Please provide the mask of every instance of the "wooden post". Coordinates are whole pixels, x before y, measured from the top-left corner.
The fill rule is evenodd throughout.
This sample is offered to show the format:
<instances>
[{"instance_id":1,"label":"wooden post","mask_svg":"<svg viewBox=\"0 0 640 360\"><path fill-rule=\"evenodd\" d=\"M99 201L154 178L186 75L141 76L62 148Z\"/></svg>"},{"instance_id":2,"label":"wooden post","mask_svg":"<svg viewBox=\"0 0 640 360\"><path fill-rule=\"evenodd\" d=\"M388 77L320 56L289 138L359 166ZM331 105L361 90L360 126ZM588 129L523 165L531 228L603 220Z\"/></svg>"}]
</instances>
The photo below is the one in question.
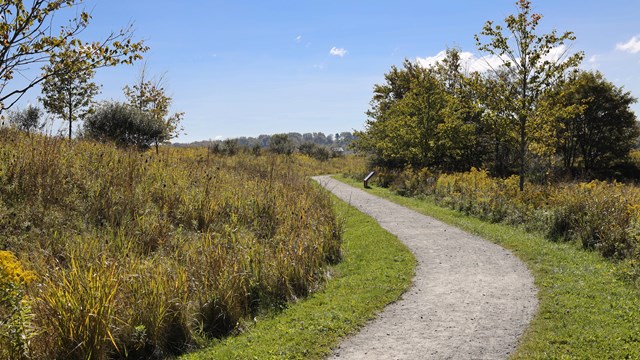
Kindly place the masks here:
<instances>
[{"instance_id":1,"label":"wooden post","mask_svg":"<svg viewBox=\"0 0 640 360\"><path fill-rule=\"evenodd\" d=\"M369 188L368 181L375 175L375 171L371 171L364 179L364 188L370 189Z\"/></svg>"}]
</instances>

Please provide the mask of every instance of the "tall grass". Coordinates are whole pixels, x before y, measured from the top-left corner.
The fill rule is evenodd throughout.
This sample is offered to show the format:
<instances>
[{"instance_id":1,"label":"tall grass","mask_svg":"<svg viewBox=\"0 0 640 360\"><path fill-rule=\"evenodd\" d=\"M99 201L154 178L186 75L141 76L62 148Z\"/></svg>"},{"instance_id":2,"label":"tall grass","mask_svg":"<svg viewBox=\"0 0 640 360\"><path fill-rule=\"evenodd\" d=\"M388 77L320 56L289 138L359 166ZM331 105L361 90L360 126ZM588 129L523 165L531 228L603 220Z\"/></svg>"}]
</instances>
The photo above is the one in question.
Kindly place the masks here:
<instances>
[{"instance_id":1,"label":"tall grass","mask_svg":"<svg viewBox=\"0 0 640 360\"><path fill-rule=\"evenodd\" d=\"M15 254L23 267L36 276L30 283L20 283L26 315L19 323L24 334L17 347L20 357L85 359L134 358L163 358L196 348L208 338L226 336L242 330L245 320L268 308L278 307L307 294L319 286L325 275L324 266L339 260L342 229L332 209L330 199L302 175L314 166L321 171L336 164L324 164L302 157L256 156L244 153L233 157L214 156L205 149L164 149L159 155L122 150L108 145L38 136L29 136L3 128L0 136L0 248ZM0 353L3 358L20 358L14 353Z\"/></svg>"}]
</instances>

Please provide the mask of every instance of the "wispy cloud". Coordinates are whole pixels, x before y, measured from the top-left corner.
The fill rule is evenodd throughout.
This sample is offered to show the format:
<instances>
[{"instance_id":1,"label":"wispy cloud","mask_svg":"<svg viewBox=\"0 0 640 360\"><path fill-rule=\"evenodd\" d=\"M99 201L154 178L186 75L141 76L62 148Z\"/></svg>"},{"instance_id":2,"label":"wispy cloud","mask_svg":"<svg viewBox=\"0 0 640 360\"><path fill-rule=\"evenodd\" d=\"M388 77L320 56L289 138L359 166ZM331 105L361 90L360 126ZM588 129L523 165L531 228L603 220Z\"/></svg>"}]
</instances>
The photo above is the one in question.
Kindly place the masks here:
<instances>
[{"instance_id":1,"label":"wispy cloud","mask_svg":"<svg viewBox=\"0 0 640 360\"><path fill-rule=\"evenodd\" d=\"M343 48L332 47L329 52L330 55L334 56L338 56L342 57L347 54L347 51Z\"/></svg>"},{"instance_id":2,"label":"wispy cloud","mask_svg":"<svg viewBox=\"0 0 640 360\"><path fill-rule=\"evenodd\" d=\"M633 36L630 40L625 43L619 43L616 45L616 49L622 51L627 52L633 54L640 52L640 36Z\"/></svg>"},{"instance_id":3,"label":"wispy cloud","mask_svg":"<svg viewBox=\"0 0 640 360\"><path fill-rule=\"evenodd\" d=\"M302 39L302 36L300 35L298 35L295 39L296 42L300 43Z\"/></svg>"}]
</instances>

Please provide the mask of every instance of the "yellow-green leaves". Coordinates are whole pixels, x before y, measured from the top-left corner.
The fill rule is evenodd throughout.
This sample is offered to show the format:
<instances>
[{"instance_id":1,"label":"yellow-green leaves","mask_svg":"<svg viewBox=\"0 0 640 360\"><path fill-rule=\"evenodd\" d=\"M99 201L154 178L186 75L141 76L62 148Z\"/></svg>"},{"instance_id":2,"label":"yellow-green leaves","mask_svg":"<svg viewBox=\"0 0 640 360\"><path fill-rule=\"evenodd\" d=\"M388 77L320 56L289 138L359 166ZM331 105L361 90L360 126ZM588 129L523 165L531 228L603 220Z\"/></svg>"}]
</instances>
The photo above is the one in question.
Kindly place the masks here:
<instances>
[{"instance_id":1,"label":"yellow-green leaves","mask_svg":"<svg viewBox=\"0 0 640 360\"><path fill-rule=\"evenodd\" d=\"M126 27L119 31L108 34L102 41L90 43L80 40L79 35L89 24L91 17L89 13L82 11L78 15L59 22L55 15L61 10L76 7L84 2L80 0L36 0L29 2L18 0L8 0L0 2L0 15L3 20L0 24L0 104L0 112L11 107L28 91L49 77L57 75L65 66L47 67L40 76L35 76L25 83L16 85L12 80L16 72L32 68L36 65L46 65L54 59L58 61L66 57L68 62L72 62L77 69L87 71L100 67L131 63L141 58L141 54L148 50L143 41L132 41L132 26Z\"/></svg>"}]
</instances>

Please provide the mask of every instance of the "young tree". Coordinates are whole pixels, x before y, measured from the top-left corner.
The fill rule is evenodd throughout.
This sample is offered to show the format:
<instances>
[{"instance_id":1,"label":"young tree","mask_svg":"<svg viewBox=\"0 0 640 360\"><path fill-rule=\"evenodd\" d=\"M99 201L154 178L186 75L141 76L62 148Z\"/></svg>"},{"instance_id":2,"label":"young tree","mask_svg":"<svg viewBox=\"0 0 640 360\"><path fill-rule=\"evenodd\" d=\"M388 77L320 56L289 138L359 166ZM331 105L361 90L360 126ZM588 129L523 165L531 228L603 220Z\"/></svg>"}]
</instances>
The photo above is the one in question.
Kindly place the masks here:
<instances>
[{"instance_id":1,"label":"young tree","mask_svg":"<svg viewBox=\"0 0 640 360\"><path fill-rule=\"evenodd\" d=\"M32 74L28 70L39 64L47 64L52 56L60 56L71 49L76 56L76 67L83 69L93 69L105 66L112 66L122 63L130 63L142 57L139 55L147 50L142 41L136 42L132 41L132 30L131 26L109 34L104 40L95 42L84 42L77 37L89 24L91 17L87 12L81 11L64 25L60 26L54 20L54 14L60 14L64 9L78 7L83 0L35 0L27 2L20 0L7 0L0 3L0 15L3 20L0 24L0 113L14 105L25 93L46 79L67 70L59 67L37 74ZM30 74L26 81L12 81L15 73Z\"/></svg>"},{"instance_id":2,"label":"young tree","mask_svg":"<svg viewBox=\"0 0 640 360\"><path fill-rule=\"evenodd\" d=\"M148 114L163 125L163 130L154 141L157 154L159 150L158 147L160 143L164 143L177 136L182 129L180 123L184 116L184 112L177 112L169 115L172 98L167 95L163 86L164 81L162 76L156 80L149 80L146 76L146 68L143 66L137 83L132 86L125 86L123 90L126 97L130 105Z\"/></svg>"},{"instance_id":3,"label":"young tree","mask_svg":"<svg viewBox=\"0 0 640 360\"><path fill-rule=\"evenodd\" d=\"M28 132L42 130L45 124L41 120L42 115L42 111L40 108L30 105L26 109L22 110L10 111L9 114L9 123L13 126L22 131Z\"/></svg>"},{"instance_id":4,"label":"young tree","mask_svg":"<svg viewBox=\"0 0 640 360\"><path fill-rule=\"evenodd\" d=\"M64 51L56 54L50 57L50 64L44 68L46 73L53 74L45 78L41 85L43 96L39 98L44 107L51 113L58 116L68 122L68 137L70 141L72 137L72 126L75 121L83 120L90 111L94 96L99 93L99 86L92 81L95 72L93 68L78 66L78 60L82 56L68 47Z\"/></svg>"},{"instance_id":5,"label":"young tree","mask_svg":"<svg viewBox=\"0 0 640 360\"><path fill-rule=\"evenodd\" d=\"M566 32L559 36L555 29L547 34L537 34L537 28L542 16L532 12L531 1L525 0L517 1L518 11L517 15L509 15L505 20L506 28L500 25L494 25L492 21L487 21L480 34L475 36L476 44L479 50L501 58L503 62L503 68L511 75L499 77L509 82L506 85L508 96L514 96L508 101L504 101L505 111L509 118L509 126L516 127L518 134L520 189L523 190L525 174L527 167L526 161L531 138L531 128L536 125L531 123L535 116L539 98L569 70L577 67L584 55L580 52L569 56L565 43L576 39L572 32ZM487 38L484 42L479 36Z\"/></svg>"}]
</instances>

